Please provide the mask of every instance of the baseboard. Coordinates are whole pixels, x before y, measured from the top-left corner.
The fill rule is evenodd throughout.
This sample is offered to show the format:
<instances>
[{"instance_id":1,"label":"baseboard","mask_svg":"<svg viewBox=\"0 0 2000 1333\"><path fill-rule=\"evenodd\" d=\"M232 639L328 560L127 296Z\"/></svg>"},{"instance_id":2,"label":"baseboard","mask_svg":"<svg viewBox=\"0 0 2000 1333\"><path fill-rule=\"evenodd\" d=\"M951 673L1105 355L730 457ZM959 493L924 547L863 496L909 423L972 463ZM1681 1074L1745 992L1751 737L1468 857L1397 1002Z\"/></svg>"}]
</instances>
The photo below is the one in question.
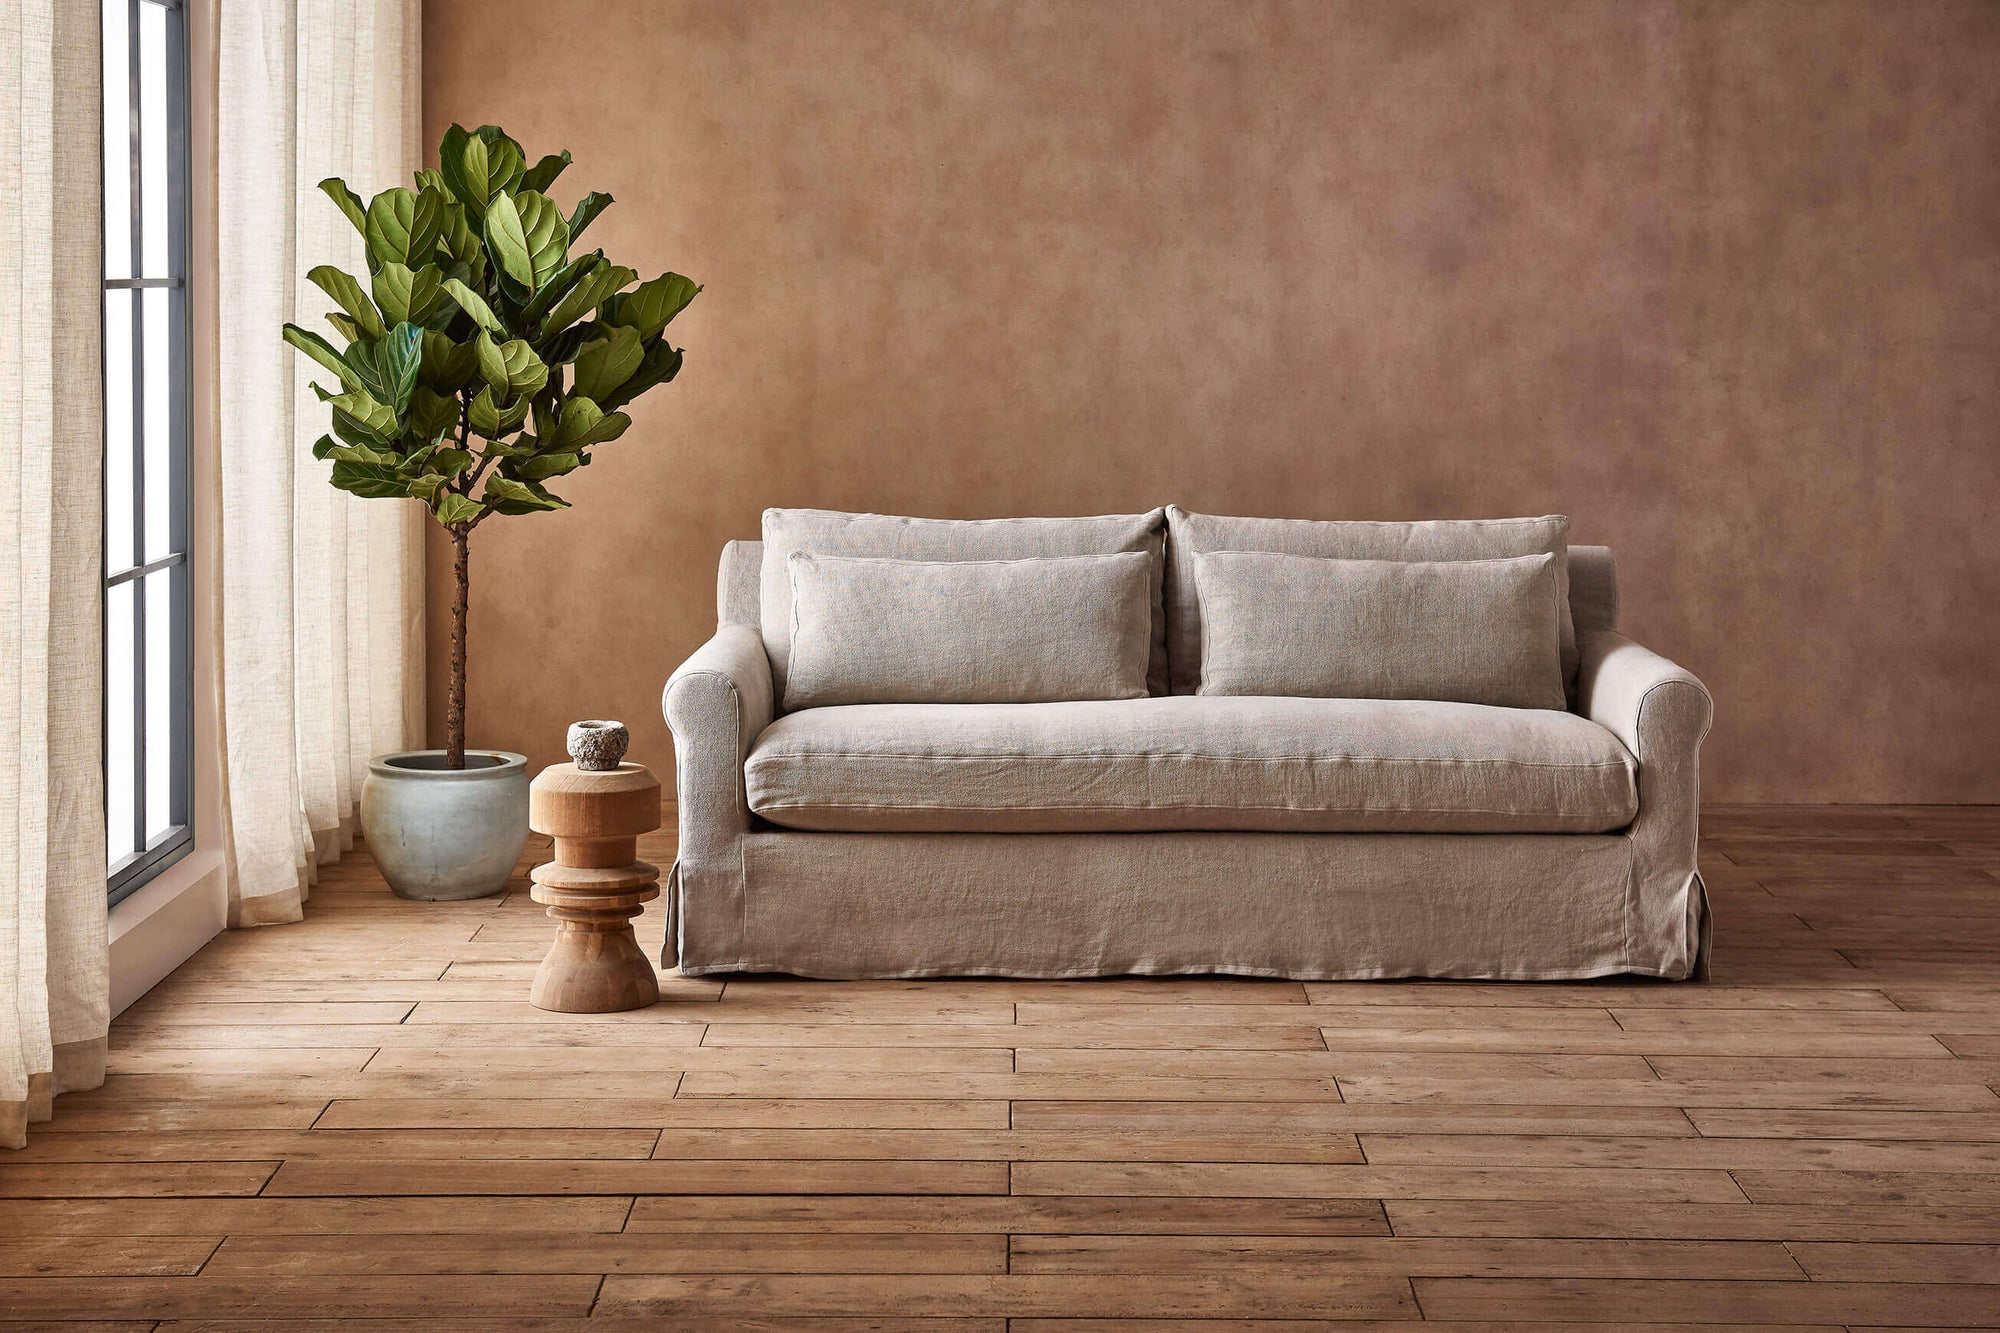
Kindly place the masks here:
<instances>
[{"instance_id":1,"label":"baseboard","mask_svg":"<svg viewBox=\"0 0 2000 1333\"><path fill-rule=\"evenodd\" d=\"M117 1016L224 930L227 920L220 853L215 850L198 848L109 911L111 1014Z\"/></svg>"}]
</instances>

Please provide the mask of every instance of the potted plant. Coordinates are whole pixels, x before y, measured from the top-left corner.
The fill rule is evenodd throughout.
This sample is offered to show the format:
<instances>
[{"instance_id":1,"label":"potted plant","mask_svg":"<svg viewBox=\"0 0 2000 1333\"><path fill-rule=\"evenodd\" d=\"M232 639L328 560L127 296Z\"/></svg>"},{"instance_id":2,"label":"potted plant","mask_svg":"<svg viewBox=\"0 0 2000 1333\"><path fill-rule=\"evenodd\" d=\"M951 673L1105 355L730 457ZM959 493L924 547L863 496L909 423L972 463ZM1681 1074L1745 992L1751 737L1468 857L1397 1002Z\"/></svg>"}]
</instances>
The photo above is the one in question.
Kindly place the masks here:
<instances>
[{"instance_id":1,"label":"potted plant","mask_svg":"<svg viewBox=\"0 0 2000 1333\"><path fill-rule=\"evenodd\" d=\"M364 238L366 281L324 264L307 275L339 308L326 316L345 348L294 324L284 325L283 338L329 373L334 383L312 387L331 410L331 432L314 445L314 457L331 462L331 483L360 497L420 500L452 539L455 582L446 747L376 757L361 797L364 835L391 888L405 897L433 900L479 897L500 890L517 863L527 832L527 760L517 753L465 749L465 717L469 539L492 515L522 515L567 507L548 483L590 462L593 447L617 439L631 423L623 408L639 395L676 377L684 354L665 340L664 329L701 289L674 272L644 282L597 250L575 253L579 237L613 199L587 192L566 217L547 192L572 159L566 150L529 165L520 144L496 127L450 127L440 143L437 169L416 172L414 187L387 189L365 204L337 177L320 184Z\"/></svg>"}]
</instances>

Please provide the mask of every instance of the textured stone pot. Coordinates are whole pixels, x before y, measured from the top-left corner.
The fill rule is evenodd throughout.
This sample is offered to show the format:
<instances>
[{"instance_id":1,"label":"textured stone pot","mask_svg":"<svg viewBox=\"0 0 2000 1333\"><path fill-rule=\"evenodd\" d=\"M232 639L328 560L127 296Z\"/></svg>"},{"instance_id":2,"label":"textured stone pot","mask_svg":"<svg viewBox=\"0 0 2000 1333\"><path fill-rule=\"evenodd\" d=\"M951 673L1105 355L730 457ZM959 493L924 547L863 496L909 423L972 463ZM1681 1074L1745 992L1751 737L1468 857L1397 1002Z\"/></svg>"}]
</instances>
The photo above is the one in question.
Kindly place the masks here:
<instances>
[{"instance_id":1,"label":"textured stone pot","mask_svg":"<svg viewBox=\"0 0 2000 1333\"><path fill-rule=\"evenodd\" d=\"M396 895L422 901L462 900L492 895L503 888L519 861L528 833L529 780L525 757L515 753L467 750L464 770L446 770L443 750L420 750L383 755L371 760L361 799L361 826L374 861Z\"/></svg>"}]
</instances>

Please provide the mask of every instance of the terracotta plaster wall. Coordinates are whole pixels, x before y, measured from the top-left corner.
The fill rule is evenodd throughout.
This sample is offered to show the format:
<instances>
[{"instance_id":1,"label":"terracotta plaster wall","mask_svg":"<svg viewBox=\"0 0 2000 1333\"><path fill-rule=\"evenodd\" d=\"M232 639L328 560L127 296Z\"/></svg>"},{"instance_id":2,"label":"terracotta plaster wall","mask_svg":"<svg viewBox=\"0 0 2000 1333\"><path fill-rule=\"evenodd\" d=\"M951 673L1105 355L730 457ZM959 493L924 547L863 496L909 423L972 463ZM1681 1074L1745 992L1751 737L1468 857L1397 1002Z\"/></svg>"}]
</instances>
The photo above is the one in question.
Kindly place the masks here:
<instances>
[{"instance_id":1,"label":"terracotta plaster wall","mask_svg":"<svg viewBox=\"0 0 2000 1333\"><path fill-rule=\"evenodd\" d=\"M2000 558L2000 3L1763 0L1710 4L1627 1L940 0L936 3L581 0L428 0L425 17L425 118L432 143L450 121L502 123L536 154L566 145L578 158L555 194L604 189L618 197L589 238L644 274L672 266L707 285L675 330L689 350L681 380L638 404L633 430L560 487L574 510L485 525L474 542L472 739L553 762L570 719L614 715L635 724L634 756L672 773L657 696L668 671L712 631L715 556L771 503L955 516L1122 511L1166 503L1251 515L1390 518L1570 513L1577 539L1618 548L1628 632L1700 672L1719 700L1705 770L1714 799L2000 801ZM449 547L431 546L432 735L442 734Z\"/></svg>"}]
</instances>

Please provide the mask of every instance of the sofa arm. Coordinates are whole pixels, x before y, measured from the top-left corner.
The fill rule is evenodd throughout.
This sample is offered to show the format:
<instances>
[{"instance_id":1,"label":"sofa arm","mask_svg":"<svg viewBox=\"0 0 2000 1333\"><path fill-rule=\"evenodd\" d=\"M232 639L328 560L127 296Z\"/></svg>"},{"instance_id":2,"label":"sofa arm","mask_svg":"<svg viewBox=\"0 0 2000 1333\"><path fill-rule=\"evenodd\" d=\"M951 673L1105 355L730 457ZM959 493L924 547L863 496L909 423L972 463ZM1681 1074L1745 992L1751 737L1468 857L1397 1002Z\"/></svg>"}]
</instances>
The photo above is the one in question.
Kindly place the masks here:
<instances>
[{"instance_id":1,"label":"sofa arm","mask_svg":"<svg viewBox=\"0 0 2000 1333\"><path fill-rule=\"evenodd\" d=\"M1711 725L1714 707L1708 690L1694 674L1613 631L1597 630L1580 635L1579 712L1616 734L1638 762L1638 814L1627 833L1633 844L1633 886L1627 912L1637 939L1672 939L1676 922L1685 922L1686 958L1660 958L1660 975L1705 974L1707 913L1697 867L1700 746Z\"/></svg>"},{"instance_id":2,"label":"sofa arm","mask_svg":"<svg viewBox=\"0 0 2000 1333\"><path fill-rule=\"evenodd\" d=\"M671 967L680 954L678 932L686 927L685 901L692 895L707 905L719 899L740 903L742 891L742 838L751 826L742 771L749 747L773 719L774 691L768 657L758 632L749 626L725 625L672 674L663 692L663 711L675 741L679 841L668 897L669 925L663 963Z\"/></svg>"},{"instance_id":3,"label":"sofa arm","mask_svg":"<svg viewBox=\"0 0 2000 1333\"><path fill-rule=\"evenodd\" d=\"M1712 700L1706 687L1690 672L1614 631L1597 629L1581 635L1578 711L1616 734L1643 766L1650 760L1672 760L1671 750L1691 763L1712 720Z\"/></svg>"}]
</instances>

